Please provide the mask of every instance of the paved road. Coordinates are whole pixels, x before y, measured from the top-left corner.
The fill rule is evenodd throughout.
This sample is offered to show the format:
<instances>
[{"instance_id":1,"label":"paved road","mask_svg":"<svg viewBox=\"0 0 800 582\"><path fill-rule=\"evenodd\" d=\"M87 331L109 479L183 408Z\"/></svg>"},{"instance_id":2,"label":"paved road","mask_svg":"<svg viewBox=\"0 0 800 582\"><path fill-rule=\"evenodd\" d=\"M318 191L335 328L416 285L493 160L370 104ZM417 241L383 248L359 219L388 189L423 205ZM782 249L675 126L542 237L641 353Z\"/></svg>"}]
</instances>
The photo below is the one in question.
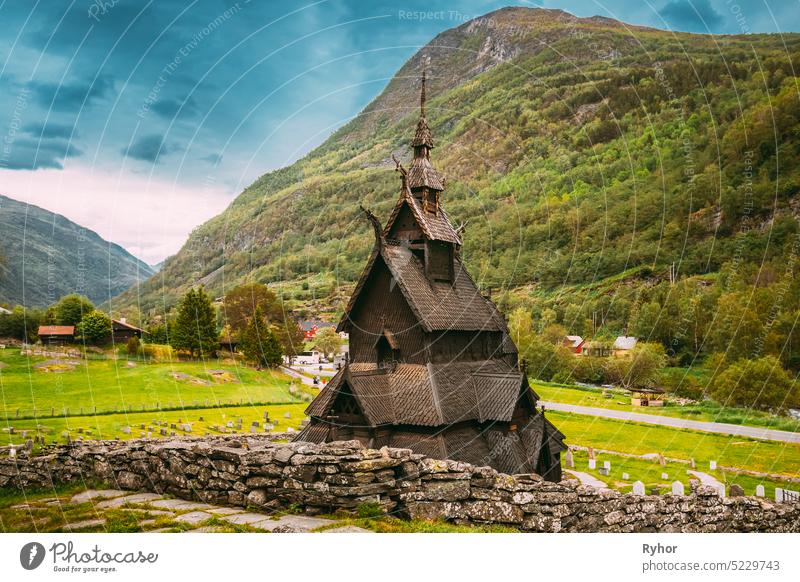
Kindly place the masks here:
<instances>
[{"instance_id":1,"label":"paved road","mask_svg":"<svg viewBox=\"0 0 800 582\"><path fill-rule=\"evenodd\" d=\"M315 386L312 379L286 366L280 366L281 370L288 375L292 377L300 380L303 384L316 387L322 387L320 386Z\"/></svg>"},{"instance_id":2,"label":"paved road","mask_svg":"<svg viewBox=\"0 0 800 582\"><path fill-rule=\"evenodd\" d=\"M568 473L572 475L578 479L582 483L580 484L589 485L596 488L602 489L606 489L609 487L606 483L587 473L568 469L564 469L564 472Z\"/></svg>"},{"instance_id":3,"label":"paved road","mask_svg":"<svg viewBox=\"0 0 800 582\"><path fill-rule=\"evenodd\" d=\"M691 429L707 432L800 444L800 433L748 426L692 420L672 417L575 405L562 403L539 401L546 409L607 418L625 421L632 421L683 429Z\"/></svg>"}]
</instances>

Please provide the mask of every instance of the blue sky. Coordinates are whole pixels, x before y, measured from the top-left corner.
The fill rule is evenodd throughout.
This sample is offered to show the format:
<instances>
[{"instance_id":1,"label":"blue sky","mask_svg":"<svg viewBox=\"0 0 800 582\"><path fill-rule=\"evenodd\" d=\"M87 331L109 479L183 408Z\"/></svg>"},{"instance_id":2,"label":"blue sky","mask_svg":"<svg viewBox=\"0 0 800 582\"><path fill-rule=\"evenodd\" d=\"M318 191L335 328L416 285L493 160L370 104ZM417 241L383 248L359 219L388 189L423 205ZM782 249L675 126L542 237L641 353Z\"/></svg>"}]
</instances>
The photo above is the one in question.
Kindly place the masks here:
<instances>
[{"instance_id":1,"label":"blue sky","mask_svg":"<svg viewBox=\"0 0 800 582\"><path fill-rule=\"evenodd\" d=\"M253 178L301 157L369 103L382 89L396 70L415 52L439 32L497 8L513 4L563 9L579 16L603 15L636 24L694 32L787 32L800 30L800 0L603 0L549 0L542 2L446 1L222 0L40 0L0 0L0 193L57 211L122 245L152 264L177 251L192 228L221 211ZM408 14L430 13L426 19Z\"/></svg>"}]
</instances>

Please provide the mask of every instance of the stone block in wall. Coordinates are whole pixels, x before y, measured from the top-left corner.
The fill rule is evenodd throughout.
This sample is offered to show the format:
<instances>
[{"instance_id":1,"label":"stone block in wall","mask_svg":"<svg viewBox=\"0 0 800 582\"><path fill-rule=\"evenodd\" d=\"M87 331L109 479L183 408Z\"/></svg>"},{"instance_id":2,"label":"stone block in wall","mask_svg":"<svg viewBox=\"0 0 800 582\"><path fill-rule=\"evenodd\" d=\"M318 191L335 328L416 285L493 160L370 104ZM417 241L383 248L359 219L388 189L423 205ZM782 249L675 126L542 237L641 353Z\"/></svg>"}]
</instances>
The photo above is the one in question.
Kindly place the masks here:
<instances>
[{"instance_id":1,"label":"stone block in wall","mask_svg":"<svg viewBox=\"0 0 800 582\"><path fill-rule=\"evenodd\" d=\"M507 523L509 524L522 523L524 516L522 509L518 506L502 501L468 501L464 503L464 509L468 518L481 522L496 523Z\"/></svg>"},{"instance_id":2,"label":"stone block in wall","mask_svg":"<svg viewBox=\"0 0 800 582\"><path fill-rule=\"evenodd\" d=\"M467 514L462 504L457 502L412 501L405 504L405 513L412 519L436 520L443 519L451 520L458 519L467 519Z\"/></svg>"}]
</instances>

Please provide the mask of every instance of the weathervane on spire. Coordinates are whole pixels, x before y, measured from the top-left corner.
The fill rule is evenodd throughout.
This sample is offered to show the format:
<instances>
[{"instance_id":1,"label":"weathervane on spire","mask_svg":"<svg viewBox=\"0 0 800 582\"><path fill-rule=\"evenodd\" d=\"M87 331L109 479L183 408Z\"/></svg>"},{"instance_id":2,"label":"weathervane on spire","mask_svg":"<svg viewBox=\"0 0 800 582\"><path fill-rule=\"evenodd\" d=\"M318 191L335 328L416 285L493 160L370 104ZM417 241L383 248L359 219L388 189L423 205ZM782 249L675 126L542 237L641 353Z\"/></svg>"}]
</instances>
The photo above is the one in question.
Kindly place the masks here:
<instances>
[{"instance_id":1,"label":"weathervane on spire","mask_svg":"<svg viewBox=\"0 0 800 582\"><path fill-rule=\"evenodd\" d=\"M425 117L426 90L426 71L427 70L423 69L422 74L421 86L420 105L421 117Z\"/></svg>"}]
</instances>

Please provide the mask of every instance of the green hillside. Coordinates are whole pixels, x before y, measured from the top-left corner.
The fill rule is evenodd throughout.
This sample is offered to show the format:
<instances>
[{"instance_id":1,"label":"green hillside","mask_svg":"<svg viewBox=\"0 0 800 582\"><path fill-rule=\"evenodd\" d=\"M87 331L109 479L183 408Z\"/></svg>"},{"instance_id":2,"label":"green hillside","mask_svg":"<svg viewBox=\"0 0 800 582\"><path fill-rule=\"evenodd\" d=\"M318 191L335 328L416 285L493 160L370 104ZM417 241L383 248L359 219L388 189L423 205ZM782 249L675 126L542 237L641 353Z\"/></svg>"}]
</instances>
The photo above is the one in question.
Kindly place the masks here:
<instances>
[{"instance_id":1,"label":"green hillside","mask_svg":"<svg viewBox=\"0 0 800 582\"><path fill-rule=\"evenodd\" d=\"M637 322L649 335L666 334L665 345L680 335L680 349L697 350L706 331L679 325L693 310L711 316L725 293L741 293L737 303L766 319L776 287L753 304L755 291L787 281L781 300L790 307L770 322L793 316L800 292L785 268L791 261L800 210L800 102L793 64L800 56L800 35L703 36L634 27L604 18L579 19L560 11L509 7L440 34L409 60L374 102L309 155L290 166L261 176L218 216L196 229L178 254L167 260L158 275L118 298L120 308L139 300L143 314L174 302L189 286L202 283L217 297L246 278L271 283L295 309L339 312L372 247L372 235L358 205L368 206L384 221L400 187L390 154L407 160L418 104L419 78L424 67L429 77L428 119L437 142L432 161L448 178L444 202L454 223L468 221L463 255L481 287L492 289L503 310L520 304L573 330L615 333ZM670 287L682 287L681 304L666 318L673 329L659 323L673 298Z\"/></svg>"},{"instance_id":2,"label":"green hillside","mask_svg":"<svg viewBox=\"0 0 800 582\"><path fill-rule=\"evenodd\" d=\"M75 292L88 296L95 304L105 301L154 274L151 268L119 246L103 239L94 232L72 222L58 214L0 195L0 303L21 304L30 307L43 307L55 302L64 295Z\"/></svg>"}]
</instances>

